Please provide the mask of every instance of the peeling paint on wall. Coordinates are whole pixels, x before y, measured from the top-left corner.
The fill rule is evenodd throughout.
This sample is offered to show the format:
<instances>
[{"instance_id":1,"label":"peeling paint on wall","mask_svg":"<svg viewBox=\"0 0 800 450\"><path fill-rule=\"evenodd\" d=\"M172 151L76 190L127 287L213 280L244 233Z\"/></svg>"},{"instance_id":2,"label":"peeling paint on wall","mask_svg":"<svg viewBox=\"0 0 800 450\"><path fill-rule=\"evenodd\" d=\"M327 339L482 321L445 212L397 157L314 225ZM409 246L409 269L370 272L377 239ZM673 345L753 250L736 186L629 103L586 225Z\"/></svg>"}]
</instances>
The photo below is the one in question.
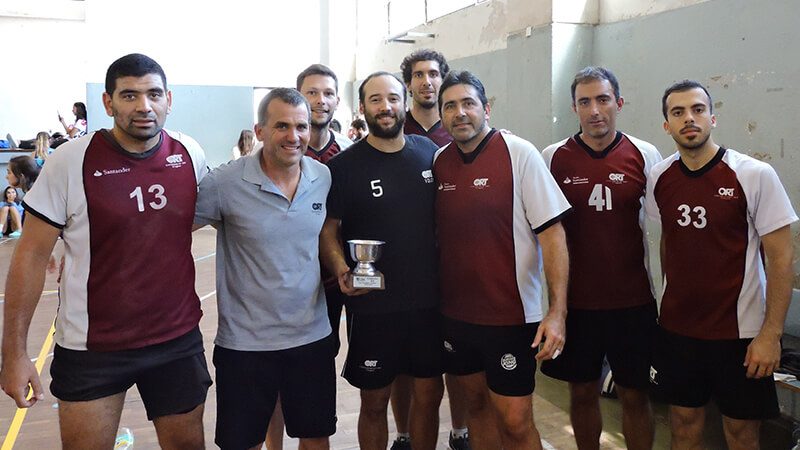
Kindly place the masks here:
<instances>
[{"instance_id":1,"label":"peeling paint on wall","mask_svg":"<svg viewBox=\"0 0 800 450\"><path fill-rule=\"evenodd\" d=\"M752 152L748 152L748 155L756 159L761 161L768 162L772 160L772 156L770 154L764 153Z\"/></svg>"}]
</instances>

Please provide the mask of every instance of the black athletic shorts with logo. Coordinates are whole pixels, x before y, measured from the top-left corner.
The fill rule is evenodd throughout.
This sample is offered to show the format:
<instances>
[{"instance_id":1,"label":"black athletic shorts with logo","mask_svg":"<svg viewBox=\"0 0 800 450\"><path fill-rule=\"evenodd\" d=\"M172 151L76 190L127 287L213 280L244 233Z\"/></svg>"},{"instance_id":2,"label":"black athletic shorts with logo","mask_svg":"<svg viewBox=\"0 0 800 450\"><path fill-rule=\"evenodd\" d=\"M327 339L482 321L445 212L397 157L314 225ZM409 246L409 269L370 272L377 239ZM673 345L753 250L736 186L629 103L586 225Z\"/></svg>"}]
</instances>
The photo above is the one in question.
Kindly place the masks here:
<instances>
[{"instance_id":1,"label":"black athletic shorts with logo","mask_svg":"<svg viewBox=\"0 0 800 450\"><path fill-rule=\"evenodd\" d=\"M541 372L553 378L569 382L580 383L601 380L603 358L607 357L613 373L615 383L623 387L647 390L649 386L649 372L653 342L657 325L657 308L655 302L644 305L628 308L608 310L591 310L569 309L566 319L566 341L563 351L558 358L542 362Z\"/></svg>"},{"instance_id":2,"label":"black athletic shorts with logo","mask_svg":"<svg viewBox=\"0 0 800 450\"><path fill-rule=\"evenodd\" d=\"M149 420L164 416L186 413L205 402L208 389L212 383L208 371L204 353L202 336L197 326L191 331L173 340L137 349L103 352L70 350L56 345L51 370L51 392L59 400L72 402L96 400L126 391L136 383Z\"/></svg>"},{"instance_id":3,"label":"black athletic shorts with logo","mask_svg":"<svg viewBox=\"0 0 800 450\"><path fill-rule=\"evenodd\" d=\"M672 405L694 408L703 406L713 399L724 416L741 420L760 420L776 417L779 413L775 384L772 376L754 379L746 377L747 368L743 365L751 339L719 340L706 340L687 337L658 328L650 377L654 398Z\"/></svg>"},{"instance_id":4,"label":"black athletic shorts with logo","mask_svg":"<svg viewBox=\"0 0 800 450\"><path fill-rule=\"evenodd\" d=\"M241 449L250 448L264 441L269 423L279 394L288 436L298 438L317 438L330 436L336 432L336 379L334 357L335 342L330 335L324 339L294 348L274 351L238 351L215 346L213 360L216 371L217 393L217 417L215 443L223 449Z\"/></svg>"},{"instance_id":5,"label":"black athletic shorts with logo","mask_svg":"<svg viewBox=\"0 0 800 450\"><path fill-rule=\"evenodd\" d=\"M535 356L538 350L530 347L537 333L539 322L515 326L491 326L479 325L443 318L443 333L445 352L445 366L448 374L459 376L469 375L485 371L489 389L500 395L511 396L525 396L533 393L535 386L536 361Z\"/></svg>"},{"instance_id":6,"label":"black athletic shorts with logo","mask_svg":"<svg viewBox=\"0 0 800 450\"><path fill-rule=\"evenodd\" d=\"M352 386L361 389L379 389L390 385L398 374L404 374L416 378L428 378L441 376L443 372L443 349L441 343L441 316L438 309L427 309L383 314L355 314L347 311L348 349L343 375Z\"/></svg>"}]
</instances>

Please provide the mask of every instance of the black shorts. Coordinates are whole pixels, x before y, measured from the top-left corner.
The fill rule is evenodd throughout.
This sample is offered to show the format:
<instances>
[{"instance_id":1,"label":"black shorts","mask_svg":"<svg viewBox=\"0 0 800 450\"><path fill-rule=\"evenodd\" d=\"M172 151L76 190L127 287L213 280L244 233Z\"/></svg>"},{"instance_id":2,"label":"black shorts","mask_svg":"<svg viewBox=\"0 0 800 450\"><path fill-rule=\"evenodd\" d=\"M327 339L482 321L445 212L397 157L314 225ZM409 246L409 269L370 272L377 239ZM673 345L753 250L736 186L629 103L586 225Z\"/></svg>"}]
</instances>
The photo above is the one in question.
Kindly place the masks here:
<instances>
[{"instance_id":1,"label":"black shorts","mask_svg":"<svg viewBox=\"0 0 800 450\"><path fill-rule=\"evenodd\" d=\"M217 417L215 443L223 449L241 449L250 448L264 441L271 416L279 393L284 416L287 434L296 438L317 438L330 436L336 432L336 379L332 338L329 336L321 340L294 348L275 351L238 351L215 346L213 360L216 370L217 394Z\"/></svg>"},{"instance_id":2,"label":"black shorts","mask_svg":"<svg viewBox=\"0 0 800 450\"><path fill-rule=\"evenodd\" d=\"M535 356L538 350L530 347L536 336L539 323L532 323L516 326L489 326L472 324L445 318L443 318L443 332L445 352L445 364L447 373L458 376L469 375L485 371L489 389L500 395L509 396L526 396L533 393L535 386L536 361Z\"/></svg>"},{"instance_id":3,"label":"black shorts","mask_svg":"<svg viewBox=\"0 0 800 450\"><path fill-rule=\"evenodd\" d=\"M574 383L579 383L595 381L601 378L603 358L607 357L613 373L615 383L623 387L647 390L649 383L649 370L651 359L653 341L657 324L657 310L655 302L646 305L612 310L589 310L569 309L566 320L566 341L563 351L558 358L542 362L541 372L556 379Z\"/></svg>"},{"instance_id":4,"label":"black shorts","mask_svg":"<svg viewBox=\"0 0 800 450\"><path fill-rule=\"evenodd\" d=\"M51 393L60 400L72 402L96 400L126 391L136 383L149 420L164 416L186 413L205 402L207 392L212 382L208 372L203 347L202 335L197 327L191 331L173 340L137 349L105 352L69 350L56 344L51 369Z\"/></svg>"},{"instance_id":5,"label":"black shorts","mask_svg":"<svg viewBox=\"0 0 800 450\"><path fill-rule=\"evenodd\" d=\"M349 344L343 375L352 386L361 389L379 389L390 385L398 373L417 378L428 378L441 376L443 372L443 352L441 334L441 315L437 309L428 309L375 315L347 313L348 340Z\"/></svg>"},{"instance_id":6,"label":"black shorts","mask_svg":"<svg viewBox=\"0 0 800 450\"><path fill-rule=\"evenodd\" d=\"M712 398L723 415L739 420L760 420L776 417L779 413L775 384L772 376L754 379L746 377L747 368L743 366L748 346L752 339L721 340L708 340L696 339L675 334L659 328L657 333L652 366L650 372L650 380L655 399L677 406L696 408L706 405Z\"/></svg>"}]
</instances>

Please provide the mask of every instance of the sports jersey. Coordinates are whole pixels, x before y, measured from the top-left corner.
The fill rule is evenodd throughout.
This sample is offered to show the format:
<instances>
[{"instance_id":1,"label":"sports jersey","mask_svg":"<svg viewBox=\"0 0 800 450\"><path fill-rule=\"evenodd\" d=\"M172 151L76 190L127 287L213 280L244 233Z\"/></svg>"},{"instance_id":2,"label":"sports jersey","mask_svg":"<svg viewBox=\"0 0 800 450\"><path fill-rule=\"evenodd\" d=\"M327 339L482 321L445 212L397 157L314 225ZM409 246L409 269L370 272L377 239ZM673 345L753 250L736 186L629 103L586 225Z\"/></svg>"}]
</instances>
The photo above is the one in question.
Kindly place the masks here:
<instances>
[{"instance_id":1,"label":"sports jersey","mask_svg":"<svg viewBox=\"0 0 800 450\"><path fill-rule=\"evenodd\" d=\"M205 156L197 143L187 136L162 130L159 143L153 148L141 154L127 152L115 142L108 132L102 130L66 143L50 156L34 186L24 198L26 213L32 214L63 231L66 253L59 293L60 300L55 337L60 346L74 350L111 351L139 348L177 338L196 327L202 314L199 301L194 289L195 273L191 251L191 230L198 183L206 171Z\"/></svg>"},{"instance_id":2,"label":"sports jersey","mask_svg":"<svg viewBox=\"0 0 800 450\"><path fill-rule=\"evenodd\" d=\"M533 144L515 136L492 130L471 154L463 154L455 142L437 151L434 165L434 173L438 189L435 206L441 259L442 313L449 318L478 325L518 325L540 321L542 317L542 259L536 235L559 221L571 208L548 170L541 156Z\"/></svg>"},{"instance_id":3,"label":"sports jersey","mask_svg":"<svg viewBox=\"0 0 800 450\"><path fill-rule=\"evenodd\" d=\"M332 157L341 151L347 149L353 142L341 135L337 134L331 130L329 130L329 139L324 147L318 151L309 146L304 156L308 156L324 164Z\"/></svg>"},{"instance_id":4,"label":"sports jersey","mask_svg":"<svg viewBox=\"0 0 800 450\"><path fill-rule=\"evenodd\" d=\"M438 307L439 301L438 292L437 259L433 206L435 191L431 167L436 145L426 137L407 135L405 145L400 151L392 153L381 152L369 144L365 138L327 162L332 175L332 185L328 200L328 217L341 220L341 232L348 264L352 267L356 264L350 257L347 241L354 239L385 240L381 256L374 266L384 274L386 289L371 291L367 294L346 298L347 311L366 314L378 314Z\"/></svg>"},{"instance_id":5,"label":"sports jersey","mask_svg":"<svg viewBox=\"0 0 800 450\"><path fill-rule=\"evenodd\" d=\"M437 146L441 147L446 145L453 141L453 139L443 126L441 120L435 123L431 128L427 130L420 124L416 120L410 110L406 112L406 120L404 126L404 133L407 135L418 135L427 137L433 141Z\"/></svg>"},{"instance_id":6,"label":"sports jersey","mask_svg":"<svg viewBox=\"0 0 800 450\"><path fill-rule=\"evenodd\" d=\"M654 296L649 271L648 247L644 233L644 210L643 206L647 176L652 166L663 158L653 145L617 131L616 137L611 144L600 152L594 151L577 135L547 147L543 152L543 157L565 196L573 208L573 213L563 220L570 257L570 271L567 300L568 307L582 309L615 309L632 307L654 302Z\"/></svg>"},{"instance_id":7,"label":"sports jersey","mask_svg":"<svg viewBox=\"0 0 800 450\"><path fill-rule=\"evenodd\" d=\"M659 321L661 326L670 332L699 339L729 339L752 338L759 332L764 320L766 279L760 237L798 220L780 180L771 166L730 149L720 148L714 158L701 169L692 171L681 161L679 152L655 165L648 180L646 210L651 218L661 221L664 244L663 267L665 278Z\"/></svg>"}]
</instances>

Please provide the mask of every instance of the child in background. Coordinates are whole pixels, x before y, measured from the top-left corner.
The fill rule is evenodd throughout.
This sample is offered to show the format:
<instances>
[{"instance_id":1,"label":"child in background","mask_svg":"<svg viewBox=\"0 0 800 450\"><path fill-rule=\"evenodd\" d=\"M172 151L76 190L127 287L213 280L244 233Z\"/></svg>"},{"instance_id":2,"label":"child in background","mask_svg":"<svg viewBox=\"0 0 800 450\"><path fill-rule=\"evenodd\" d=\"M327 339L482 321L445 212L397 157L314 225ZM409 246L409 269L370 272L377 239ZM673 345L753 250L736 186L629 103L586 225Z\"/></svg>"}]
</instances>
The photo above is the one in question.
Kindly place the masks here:
<instances>
[{"instance_id":1,"label":"child in background","mask_svg":"<svg viewBox=\"0 0 800 450\"><path fill-rule=\"evenodd\" d=\"M0 234L5 235L11 238L17 238L21 235L23 207L19 202L16 189L8 185L3 192L2 206L0 206Z\"/></svg>"}]
</instances>

